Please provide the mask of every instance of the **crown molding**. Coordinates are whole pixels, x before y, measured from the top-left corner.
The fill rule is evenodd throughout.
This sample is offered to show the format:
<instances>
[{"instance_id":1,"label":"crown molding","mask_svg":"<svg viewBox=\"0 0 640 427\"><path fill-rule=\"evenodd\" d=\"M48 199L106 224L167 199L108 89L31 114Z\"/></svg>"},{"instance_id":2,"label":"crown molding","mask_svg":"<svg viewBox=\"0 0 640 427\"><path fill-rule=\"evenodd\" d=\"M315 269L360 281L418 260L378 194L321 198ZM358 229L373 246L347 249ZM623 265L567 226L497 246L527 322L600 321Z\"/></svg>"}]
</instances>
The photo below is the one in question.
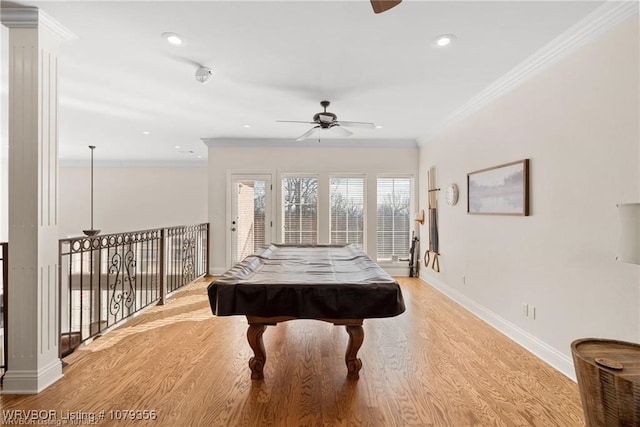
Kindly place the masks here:
<instances>
[{"instance_id":1,"label":"crown molding","mask_svg":"<svg viewBox=\"0 0 640 427\"><path fill-rule=\"evenodd\" d=\"M97 160L93 163L95 167L104 168L208 168L208 163L206 159L200 159L202 160L182 161L160 160ZM59 166L63 168L89 168L90 166L88 160L68 159L59 159Z\"/></svg>"},{"instance_id":2,"label":"crown molding","mask_svg":"<svg viewBox=\"0 0 640 427\"><path fill-rule=\"evenodd\" d=\"M39 21L39 9L34 7L30 7L26 8L6 8L0 9L0 19L3 25L9 28L37 28Z\"/></svg>"},{"instance_id":3,"label":"crown molding","mask_svg":"<svg viewBox=\"0 0 640 427\"><path fill-rule=\"evenodd\" d=\"M542 48L479 93L458 109L445 118L438 126L432 129L425 137L419 138L418 143L420 145L436 136L454 124L459 122L552 65L576 51L581 47L602 35L632 16L637 15L638 11L638 0L631 0L615 1L609 0L593 11L580 21L558 36Z\"/></svg>"},{"instance_id":4,"label":"crown molding","mask_svg":"<svg viewBox=\"0 0 640 427\"><path fill-rule=\"evenodd\" d=\"M23 8L6 8L0 9L0 20L2 24L9 28L14 28L37 29L41 26L45 28L63 40L73 40L78 38L75 34L44 12L34 7L27 7Z\"/></svg>"},{"instance_id":5,"label":"crown molding","mask_svg":"<svg viewBox=\"0 0 640 427\"><path fill-rule=\"evenodd\" d=\"M405 148L417 148L417 141L413 139L371 139L367 140L353 139L323 139L319 142L315 139L310 139L302 141L297 141L285 139L269 138L258 138L254 139L238 138L200 138L207 147L274 147L297 148Z\"/></svg>"}]
</instances>

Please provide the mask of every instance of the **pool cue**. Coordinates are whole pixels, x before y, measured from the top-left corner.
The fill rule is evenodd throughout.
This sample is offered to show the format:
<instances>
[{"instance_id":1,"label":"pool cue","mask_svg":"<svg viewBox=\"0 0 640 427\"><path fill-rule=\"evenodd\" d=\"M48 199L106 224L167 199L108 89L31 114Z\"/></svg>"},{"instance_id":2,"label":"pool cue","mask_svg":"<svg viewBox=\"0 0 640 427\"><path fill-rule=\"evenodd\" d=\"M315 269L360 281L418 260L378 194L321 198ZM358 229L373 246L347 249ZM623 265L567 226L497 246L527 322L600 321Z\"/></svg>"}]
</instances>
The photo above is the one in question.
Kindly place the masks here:
<instances>
[{"instance_id":1,"label":"pool cue","mask_svg":"<svg viewBox=\"0 0 640 427\"><path fill-rule=\"evenodd\" d=\"M431 266L436 272L440 271L438 256L439 258L439 244L437 224L437 192L439 189L435 187L435 167L432 166L428 171L429 213L429 246L425 264L428 266L432 251L433 255L433 260Z\"/></svg>"}]
</instances>

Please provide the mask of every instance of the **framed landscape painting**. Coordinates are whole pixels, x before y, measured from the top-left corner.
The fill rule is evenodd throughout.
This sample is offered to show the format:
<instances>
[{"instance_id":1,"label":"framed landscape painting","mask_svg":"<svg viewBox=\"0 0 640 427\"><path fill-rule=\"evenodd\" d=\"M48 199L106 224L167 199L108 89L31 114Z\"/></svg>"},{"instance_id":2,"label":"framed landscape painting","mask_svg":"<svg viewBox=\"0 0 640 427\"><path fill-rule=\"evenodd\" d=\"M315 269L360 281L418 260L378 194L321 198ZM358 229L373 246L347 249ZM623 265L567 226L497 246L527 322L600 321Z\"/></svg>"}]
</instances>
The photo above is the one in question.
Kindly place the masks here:
<instances>
[{"instance_id":1,"label":"framed landscape painting","mask_svg":"<svg viewBox=\"0 0 640 427\"><path fill-rule=\"evenodd\" d=\"M467 175L467 182L468 214L505 215L529 216L529 159L522 160L472 172Z\"/></svg>"}]
</instances>

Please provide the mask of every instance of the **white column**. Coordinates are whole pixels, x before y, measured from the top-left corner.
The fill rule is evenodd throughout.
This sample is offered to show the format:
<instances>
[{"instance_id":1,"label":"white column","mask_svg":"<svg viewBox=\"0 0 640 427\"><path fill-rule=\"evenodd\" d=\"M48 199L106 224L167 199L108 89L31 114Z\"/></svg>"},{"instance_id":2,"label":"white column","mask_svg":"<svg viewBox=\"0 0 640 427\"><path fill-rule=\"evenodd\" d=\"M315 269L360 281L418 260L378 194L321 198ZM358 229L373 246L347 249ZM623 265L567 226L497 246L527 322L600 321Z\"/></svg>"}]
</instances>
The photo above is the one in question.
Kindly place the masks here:
<instances>
[{"instance_id":1,"label":"white column","mask_svg":"<svg viewBox=\"0 0 640 427\"><path fill-rule=\"evenodd\" d=\"M0 24L0 242L5 242L8 238L8 134L8 42L8 29Z\"/></svg>"},{"instance_id":2,"label":"white column","mask_svg":"<svg viewBox=\"0 0 640 427\"><path fill-rule=\"evenodd\" d=\"M62 369L58 351L59 336L58 241L57 195L58 185L58 62L57 53L60 41L71 34L36 8L1 9L2 22L9 30L9 174L8 181L9 221L8 358L8 369L4 377L3 394L24 394L37 393L62 377Z\"/></svg>"}]
</instances>

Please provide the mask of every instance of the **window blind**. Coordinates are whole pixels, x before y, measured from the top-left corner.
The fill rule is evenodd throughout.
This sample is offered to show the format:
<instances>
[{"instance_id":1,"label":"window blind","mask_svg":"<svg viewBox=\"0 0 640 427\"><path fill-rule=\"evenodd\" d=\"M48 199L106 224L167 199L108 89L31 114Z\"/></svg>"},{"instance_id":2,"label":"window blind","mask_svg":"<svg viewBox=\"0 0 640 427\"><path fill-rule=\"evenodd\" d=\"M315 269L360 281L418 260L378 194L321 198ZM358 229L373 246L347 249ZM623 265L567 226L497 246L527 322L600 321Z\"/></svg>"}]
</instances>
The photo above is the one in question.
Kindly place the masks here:
<instances>
[{"instance_id":1,"label":"window blind","mask_svg":"<svg viewBox=\"0 0 640 427\"><path fill-rule=\"evenodd\" d=\"M283 237L284 243L293 244L313 244L317 243L317 211L318 189L318 180L314 177L288 177L282 179L283 204Z\"/></svg>"},{"instance_id":2,"label":"window blind","mask_svg":"<svg viewBox=\"0 0 640 427\"><path fill-rule=\"evenodd\" d=\"M377 260L391 260L395 256L406 259L409 255L410 235L410 224L411 179L404 177L380 177L377 181Z\"/></svg>"},{"instance_id":3,"label":"window blind","mask_svg":"<svg viewBox=\"0 0 640 427\"><path fill-rule=\"evenodd\" d=\"M358 247L363 248L364 234L364 179L356 177L331 177L330 182L330 242L333 244L341 244L352 243L357 245Z\"/></svg>"}]
</instances>

